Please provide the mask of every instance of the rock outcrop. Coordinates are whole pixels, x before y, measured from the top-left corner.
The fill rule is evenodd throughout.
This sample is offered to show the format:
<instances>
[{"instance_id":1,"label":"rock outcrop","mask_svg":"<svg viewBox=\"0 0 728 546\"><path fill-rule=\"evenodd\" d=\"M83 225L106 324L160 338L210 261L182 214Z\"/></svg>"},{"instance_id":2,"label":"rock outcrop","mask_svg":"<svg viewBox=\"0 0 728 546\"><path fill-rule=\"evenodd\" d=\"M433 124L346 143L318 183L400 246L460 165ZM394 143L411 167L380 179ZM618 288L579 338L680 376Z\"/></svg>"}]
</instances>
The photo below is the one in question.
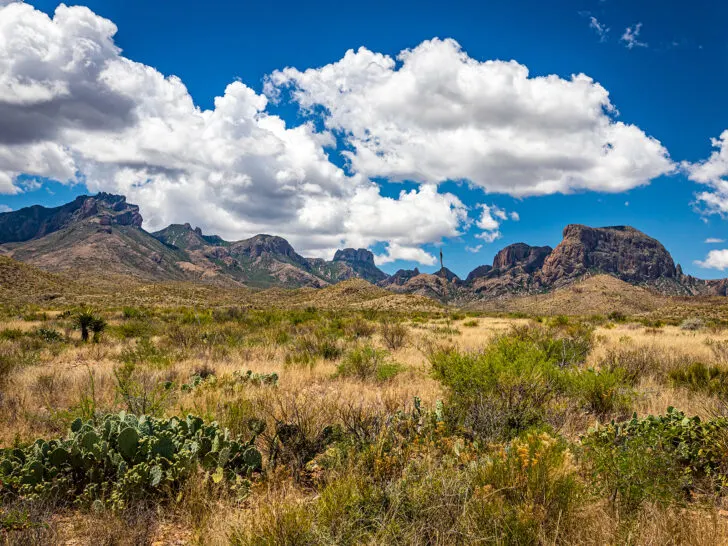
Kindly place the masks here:
<instances>
[{"instance_id":1,"label":"rock outcrop","mask_svg":"<svg viewBox=\"0 0 728 546\"><path fill-rule=\"evenodd\" d=\"M73 201L58 207L49 208L37 205L6 213L0 214L0 244L23 242L43 237L85 220L92 220L102 226L118 225L123 226L141 227L142 221L138 206L127 203L124 196L100 193L94 196L79 196Z\"/></svg>"},{"instance_id":2,"label":"rock outcrop","mask_svg":"<svg viewBox=\"0 0 728 546\"><path fill-rule=\"evenodd\" d=\"M375 266L374 255L370 250L360 248L360 249L347 248L342 250L337 250L333 258L333 262L342 262L346 264L360 277L374 284L386 279L388 275Z\"/></svg>"},{"instance_id":3,"label":"rock outcrop","mask_svg":"<svg viewBox=\"0 0 728 546\"><path fill-rule=\"evenodd\" d=\"M563 232L563 240L546 259L541 270L541 281L545 286L552 287L559 286L588 273L606 273L631 283L651 283L661 279L674 279L676 275L676 266L671 256L660 242L629 226L618 226L595 228L573 224L566 227Z\"/></svg>"}]
</instances>

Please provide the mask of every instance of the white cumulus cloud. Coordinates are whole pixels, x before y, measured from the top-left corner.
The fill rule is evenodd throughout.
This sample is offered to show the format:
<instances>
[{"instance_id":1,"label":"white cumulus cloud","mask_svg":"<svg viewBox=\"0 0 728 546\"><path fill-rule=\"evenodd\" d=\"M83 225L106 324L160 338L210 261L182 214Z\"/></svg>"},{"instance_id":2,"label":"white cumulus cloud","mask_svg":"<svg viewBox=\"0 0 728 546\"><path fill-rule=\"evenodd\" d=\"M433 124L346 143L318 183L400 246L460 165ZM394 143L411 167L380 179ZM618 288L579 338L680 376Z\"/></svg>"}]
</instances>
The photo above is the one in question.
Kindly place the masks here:
<instances>
[{"instance_id":1,"label":"white cumulus cloud","mask_svg":"<svg viewBox=\"0 0 728 546\"><path fill-rule=\"evenodd\" d=\"M396 59L364 48L348 51L341 60L319 68L303 70L288 68L272 73L265 87L269 96L279 99L288 95L310 114L324 110L325 127L339 133L353 149L345 153L353 170L365 176L434 183L450 180L467 180L489 192L505 193L516 196L540 195L587 190L619 192L648 183L653 178L674 170L666 149L638 127L616 120L617 112L606 89L582 73L565 80L557 76L530 77L527 67L514 61L478 61L468 56L454 40L432 39L399 54Z\"/></svg>"},{"instance_id":2,"label":"white cumulus cloud","mask_svg":"<svg viewBox=\"0 0 728 546\"><path fill-rule=\"evenodd\" d=\"M703 268L725 270L728 266L728 249L723 249L721 250L711 250L703 261L697 261L694 263Z\"/></svg>"},{"instance_id":3,"label":"white cumulus cloud","mask_svg":"<svg viewBox=\"0 0 728 546\"><path fill-rule=\"evenodd\" d=\"M289 127L280 117L267 113L268 99L236 80L215 101L212 111L198 108L180 79L124 57L113 41L117 26L84 7L59 6L52 18L26 4L14 3L0 9L0 193L20 192L19 174L55 179L67 183L84 182L90 190L119 192L141 206L147 229L158 229L172 222L189 222L229 238L241 238L268 231L288 238L297 249L309 255L328 256L339 246L369 246L381 241L390 244L390 248L429 265L433 259L417 246L459 234L468 210L455 196L439 192L429 184L392 198L382 196L378 186L359 174L348 175L330 161L324 148L334 143L329 131L318 132L310 123Z\"/></svg>"},{"instance_id":4,"label":"white cumulus cloud","mask_svg":"<svg viewBox=\"0 0 728 546\"><path fill-rule=\"evenodd\" d=\"M483 209L475 222L468 218L468 207L454 195L437 188L444 180L466 180L485 191L524 196L588 190L618 192L638 186L674 169L665 147L636 126L619 121L606 89L585 75L530 77L526 67L513 61L480 61L470 58L454 40L429 40L395 58L362 48L325 67L301 71L289 68L270 74L263 95L238 80L227 85L208 110L197 107L181 79L125 57L114 41L117 25L84 7L59 5L52 17L22 2L0 3L0 193L19 193L47 178L69 184L85 183L89 190L122 193L141 207L146 229L159 229L173 222L188 222L233 240L264 232L280 234L306 255L329 257L342 245L370 247L383 242L385 250L378 263L403 259L430 265L437 261L422 246L461 235L475 223L484 240L494 239L507 215L496 208ZM269 100L288 93L314 118L324 107L323 130L317 119L291 126L269 110ZM416 186L393 197L382 194L378 176L394 181L413 180ZM343 169L330 159L339 137L346 143L348 165Z\"/></svg>"},{"instance_id":5,"label":"white cumulus cloud","mask_svg":"<svg viewBox=\"0 0 728 546\"><path fill-rule=\"evenodd\" d=\"M693 163L684 162L682 165L690 179L707 187L705 191L699 192L696 196L696 206L706 215L716 214L722 217L728 217L728 129L718 137L711 140L714 149L710 156L704 161Z\"/></svg>"}]
</instances>

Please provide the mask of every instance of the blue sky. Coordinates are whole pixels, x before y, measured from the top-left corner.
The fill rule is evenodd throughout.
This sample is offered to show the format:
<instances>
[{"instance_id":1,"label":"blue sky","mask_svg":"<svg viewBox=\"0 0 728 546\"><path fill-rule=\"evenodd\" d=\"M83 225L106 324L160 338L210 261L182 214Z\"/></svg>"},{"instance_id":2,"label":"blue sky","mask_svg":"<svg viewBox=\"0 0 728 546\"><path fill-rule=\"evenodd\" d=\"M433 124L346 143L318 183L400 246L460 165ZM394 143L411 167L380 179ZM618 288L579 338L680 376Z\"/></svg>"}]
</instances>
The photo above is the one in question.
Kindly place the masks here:
<instances>
[{"instance_id":1,"label":"blue sky","mask_svg":"<svg viewBox=\"0 0 728 546\"><path fill-rule=\"evenodd\" d=\"M433 272L437 266L404 259L418 248L435 257L439 240L443 243L446 265L463 277L478 264L489 263L497 250L514 242L556 246L566 223L582 223L596 226L629 224L660 240L687 272L706 278L725 276L718 267L728 266L728 260L705 260L709 252L728 248L724 243L705 244L706 238L728 239L725 220L719 212L727 194L716 188L725 177L720 161L703 179L678 166L681 162L696 163L707 160L713 150L710 142L728 128L725 94L728 83L728 38L724 37L728 6L716 1L588 0L578 1L418 2L311 3L161 2L106 0L84 2L95 14L112 21L119 28L113 39L124 57L180 79L200 110L212 109L229 84L237 79L262 98L266 78L281 68L314 69L340 61L347 50L365 46L369 51L393 57L436 37L456 39L465 54L474 61L513 60L528 68L530 77L553 75L568 81L573 74L584 73L607 90L609 102L619 111L610 114L612 121L633 125L662 144L674 164L670 174L659 174L642 185L633 180L629 189L607 191L573 188L566 194L529 195L467 180L469 171L448 170L465 181L436 181L438 194L453 194L467 210L468 218L448 233L445 227L420 238L397 234L375 236L363 231L350 240L361 241L381 255L395 238L406 251L390 253L392 259L381 266L387 271L416 266ZM14 168L16 193L0 193L0 204L15 209L32 204L58 205L81 193L102 189L108 167L77 160L76 184L60 183L22 166ZM252 199L223 187L216 194L241 203L210 208L189 220L229 237L263 225L273 232L277 222L253 222L250 218L275 208L275 195L256 209ZM188 189L172 196L170 182L152 180L135 181L136 199L145 217L178 221L186 207L194 214L199 195ZM331 163L352 176L360 175L377 182L381 196L396 199L402 190L417 191L424 180L401 181L382 173L382 167L353 169L339 153L353 145L334 130L335 141L324 145ZM265 111L282 119L290 129L310 120L321 131L327 120L300 109L283 87L281 102L269 101ZM505 220L494 216L500 237L489 243L476 224L483 204L504 211ZM327 210L327 200L308 213L311 240L317 240L316 218ZM334 245L329 236L310 246L311 252L327 253ZM31 5L53 17L58 2L32 1ZM709 208L696 195L707 190L718 196ZM348 128L366 125L367 119L352 121L350 115L343 124ZM286 79L286 84L303 87L300 73ZM256 164L244 174L262 172ZM307 245L296 238L296 248ZM325 97L314 101L322 107ZM427 217L420 228L427 231Z\"/></svg>"}]
</instances>

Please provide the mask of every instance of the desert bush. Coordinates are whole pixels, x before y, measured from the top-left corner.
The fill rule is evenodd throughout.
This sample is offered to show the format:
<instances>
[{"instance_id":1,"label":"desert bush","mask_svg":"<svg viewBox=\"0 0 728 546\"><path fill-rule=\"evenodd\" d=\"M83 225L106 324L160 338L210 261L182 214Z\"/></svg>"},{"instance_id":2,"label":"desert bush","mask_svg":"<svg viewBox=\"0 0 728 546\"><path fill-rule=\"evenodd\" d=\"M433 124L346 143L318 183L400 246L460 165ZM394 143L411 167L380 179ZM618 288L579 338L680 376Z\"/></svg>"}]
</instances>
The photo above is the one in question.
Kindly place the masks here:
<instances>
[{"instance_id":1,"label":"desert bush","mask_svg":"<svg viewBox=\"0 0 728 546\"><path fill-rule=\"evenodd\" d=\"M379 332L386 347L390 350L398 350L404 346L408 337L408 330L406 326L400 322L395 322L386 320L379 326Z\"/></svg>"},{"instance_id":2,"label":"desert bush","mask_svg":"<svg viewBox=\"0 0 728 546\"><path fill-rule=\"evenodd\" d=\"M632 398L632 392L626 383L623 374L620 369L614 370L607 370L581 369L570 373L567 380L569 393L578 400L590 412L601 417L611 416L616 418L623 419L629 415Z\"/></svg>"},{"instance_id":3,"label":"desert bush","mask_svg":"<svg viewBox=\"0 0 728 546\"><path fill-rule=\"evenodd\" d=\"M717 366L712 366L699 362L695 362L684 368L676 368L670 371L668 376L672 384L679 387L684 387L694 391L703 392L712 395L718 395L723 396L728 395L728 370Z\"/></svg>"},{"instance_id":4,"label":"desert bush","mask_svg":"<svg viewBox=\"0 0 728 546\"><path fill-rule=\"evenodd\" d=\"M363 380L370 380L375 379L381 381L387 380L395 376L401 370L401 366L395 363L388 361L386 352L378 350L371 346L367 345L351 349L344 356L341 363L338 365L336 375L339 377L354 377Z\"/></svg>"},{"instance_id":5,"label":"desert bush","mask_svg":"<svg viewBox=\"0 0 728 546\"><path fill-rule=\"evenodd\" d=\"M706 325L702 319L695 317L691 317L693 318L688 318L682 321L679 327L683 330L693 331L702 329Z\"/></svg>"},{"instance_id":6,"label":"desert bush","mask_svg":"<svg viewBox=\"0 0 728 546\"><path fill-rule=\"evenodd\" d=\"M137 319L146 319L150 313L146 310L130 306L122 307L122 317L124 320Z\"/></svg>"},{"instance_id":7,"label":"desert bush","mask_svg":"<svg viewBox=\"0 0 728 546\"><path fill-rule=\"evenodd\" d=\"M7 328L0 330L0 340L7 340L11 341L18 340L25 336L25 332L23 330L16 328Z\"/></svg>"},{"instance_id":8,"label":"desert bush","mask_svg":"<svg viewBox=\"0 0 728 546\"><path fill-rule=\"evenodd\" d=\"M661 503L682 503L688 501L691 492L700 491L710 493L725 486L728 481L728 450L728 419L720 418L703 422L697 417L689 418L673 408L668 408L667 415L638 419L635 415L631 420L599 427L582 438L585 461L591 470L593 482L600 493L606 495L623 515L633 514L645 501Z\"/></svg>"},{"instance_id":9,"label":"desert bush","mask_svg":"<svg viewBox=\"0 0 728 546\"><path fill-rule=\"evenodd\" d=\"M626 382L633 386L638 385L641 379L645 377L653 377L660 379L664 377L667 371L682 364L683 355L674 354L654 346L638 346L636 347L624 347L608 349L605 356L599 363L600 369L612 372L621 373Z\"/></svg>"},{"instance_id":10,"label":"desert bush","mask_svg":"<svg viewBox=\"0 0 728 546\"><path fill-rule=\"evenodd\" d=\"M347 329L350 336L356 339L369 338L376 332L376 328L374 324L361 317L357 316L349 324Z\"/></svg>"},{"instance_id":11,"label":"desert bush","mask_svg":"<svg viewBox=\"0 0 728 546\"><path fill-rule=\"evenodd\" d=\"M563 537L578 523L579 502L584 498L572 457L565 442L549 436L533 434L515 441L510 447L498 446L463 465L451 449L447 456L437 455L437 448L422 445L414 450L424 456L402 461L401 467L381 480L359 461L328 479L313 499L302 503L298 498L267 498L254 513L252 524L235 532L235 544L320 544L464 544L471 543L524 544L554 543ZM380 452L377 461L382 465L387 465L387 454Z\"/></svg>"},{"instance_id":12,"label":"desert bush","mask_svg":"<svg viewBox=\"0 0 728 546\"><path fill-rule=\"evenodd\" d=\"M501 336L481 353L462 353L454 349L440 350L431 354L429 358L435 378L442 382L449 390L447 407L450 419L478 436L489 439L508 439L531 427L543 424L547 418L550 403L556 394L555 367L541 350L533 344L510 336Z\"/></svg>"},{"instance_id":13,"label":"desert bush","mask_svg":"<svg viewBox=\"0 0 728 546\"><path fill-rule=\"evenodd\" d=\"M50 328L42 327L35 330L34 334L39 338L47 343L59 343L64 341L64 337L61 333L54 329Z\"/></svg>"},{"instance_id":14,"label":"desert bush","mask_svg":"<svg viewBox=\"0 0 728 546\"><path fill-rule=\"evenodd\" d=\"M150 337L156 333L153 325L148 319L139 319L133 318L123 322L112 329L117 336L123 339Z\"/></svg>"},{"instance_id":15,"label":"desert bush","mask_svg":"<svg viewBox=\"0 0 728 546\"><path fill-rule=\"evenodd\" d=\"M144 370L140 370L134 363L126 363L114 369L114 376L116 384L116 391L117 397L124 405L129 412L136 415L160 415L169 403L169 399L173 392L171 382L162 382L156 375Z\"/></svg>"},{"instance_id":16,"label":"desert bush","mask_svg":"<svg viewBox=\"0 0 728 546\"><path fill-rule=\"evenodd\" d=\"M728 365L728 341L723 340L719 341L711 339L707 339L706 343L709 347L714 357L717 362L724 365Z\"/></svg>"},{"instance_id":17,"label":"desert bush","mask_svg":"<svg viewBox=\"0 0 728 546\"><path fill-rule=\"evenodd\" d=\"M30 501L39 500L123 509L130 503L144 500L170 498L198 467L208 470L216 483L225 480L234 484L262 467L262 457L253 444L255 437L244 443L229 438L227 433L214 423L206 425L199 417L160 419L145 416L139 417L123 413L106 415L99 423L75 420L67 437L48 441L39 440L27 447L0 450L0 475L3 485L0 495L4 500L18 498Z\"/></svg>"},{"instance_id":18,"label":"desert bush","mask_svg":"<svg viewBox=\"0 0 728 546\"><path fill-rule=\"evenodd\" d=\"M297 336L294 340L285 358L286 364L296 364L312 366L318 358L326 360L334 360L340 357L343 353L343 349L339 341L328 336L317 333L307 333Z\"/></svg>"},{"instance_id":19,"label":"desert bush","mask_svg":"<svg viewBox=\"0 0 728 546\"><path fill-rule=\"evenodd\" d=\"M616 322L621 323L626 322L627 318L625 314L623 312L617 311L611 311L607 316L608 319L614 322Z\"/></svg>"},{"instance_id":20,"label":"desert bush","mask_svg":"<svg viewBox=\"0 0 728 546\"><path fill-rule=\"evenodd\" d=\"M478 321L474 319L473 319L463 322L462 326L467 327L477 327L478 325Z\"/></svg>"},{"instance_id":21,"label":"desert bush","mask_svg":"<svg viewBox=\"0 0 728 546\"><path fill-rule=\"evenodd\" d=\"M119 360L125 364L130 365L149 365L156 368L163 368L168 366L172 360L171 354L165 349L158 347L148 338L140 338L134 346L123 349L119 355Z\"/></svg>"}]
</instances>

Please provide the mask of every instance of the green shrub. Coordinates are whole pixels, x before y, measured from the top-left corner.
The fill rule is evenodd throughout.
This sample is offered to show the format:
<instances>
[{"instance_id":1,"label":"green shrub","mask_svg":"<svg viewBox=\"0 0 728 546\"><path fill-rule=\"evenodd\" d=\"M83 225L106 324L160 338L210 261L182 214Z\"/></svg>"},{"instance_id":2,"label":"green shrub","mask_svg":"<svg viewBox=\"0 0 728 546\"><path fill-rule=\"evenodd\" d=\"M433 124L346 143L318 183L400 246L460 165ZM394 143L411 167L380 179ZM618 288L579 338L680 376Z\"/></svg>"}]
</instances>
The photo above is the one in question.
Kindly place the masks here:
<instances>
[{"instance_id":1,"label":"green shrub","mask_svg":"<svg viewBox=\"0 0 728 546\"><path fill-rule=\"evenodd\" d=\"M478 321L474 319L473 319L463 322L462 326L467 327L477 327L478 325Z\"/></svg>"},{"instance_id":2,"label":"green shrub","mask_svg":"<svg viewBox=\"0 0 728 546\"><path fill-rule=\"evenodd\" d=\"M591 329L578 325L569 324L567 328L519 327L494 339L481 353L462 353L454 349L434 350L429 356L434 376L449 389L448 411L451 422L462 425L473 434L488 439L508 439L531 427L540 427L560 417L562 410L553 403L557 396L568 393L571 370L586 358L592 342Z\"/></svg>"},{"instance_id":3,"label":"green shrub","mask_svg":"<svg viewBox=\"0 0 728 546\"><path fill-rule=\"evenodd\" d=\"M228 433L216 424L206 424L198 417L159 419L145 416L139 417L123 413L108 415L97 423L75 420L67 437L48 441L38 440L28 447L0 450L0 479L3 484L0 495L4 500L19 498L27 501L40 500L89 506L98 505L120 510L135 501L172 498L186 480L200 467L211 473L214 482L238 483L262 467L261 455L254 447L255 436L245 444L228 437Z\"/></svg>"},{"instance_id":4,"label":"green shrub","mask_svg":"<svg viewBox=\"0 0 728 546\"><path fill-rule=\"evenodd\" d=\"M334 360L340 357L343 353L343 349L338 341L320 333L311 334L307 333L296 337L285 359L286 364L292 364L313 365L319 357L325 360Z\"/></svg>"},{"instance_id":5,"label":"green shrub","mask_svg":"<svg viewBox=\"0 0 728 546\"><path fill-rule=\"evenodd\" d=\"M375 379L381 381L385 381L397 375L401 370L401 365L387 361L385 352L367 345L352 349L345 354L342 362L338 365L336 375L340 377L354 377L363 380L370 380Z\"/></svg>"},{"instance_id":6,"label":"green shrub","mask_svg":"<svg viewBox=\"0 0 728 546\"><path fill-rule=\"evenodd\" d=\"M141 309L133 307L127 307L122 308L122 316L124 320L136 319L138 320L147 318L149 314L148 311Z\"/></svg>"},{"instance_id":7,"label":"green shrub","mask_svg":"<svg viewBox=\"0 0 728 546\"><path fill-rule=\"evenodd\" d=\"M121 339L127 339L147 337L151 337L156 332L151 322L145 319L132 318L114 327L114 331Z\"/></svg>"},{"instance_id":8,"label":"green shrub","mask_svg":"<svg viewBox=\"0 0 728 546\"><path fill-rule=\"evenodd\" d=\"M478 436L488 439L508 439L531 427L543 424L547 418L549 406L556 393L555 368L543 352L531 343L503 335L481 353L461 353L456 350L437 351L430 355L434 376L448 388L449 392L447 407L450 418Z\"/></svg>"},{"instance_id":9,"label":"green shrub","mask_svg":"<svg viewBox=\"0 0 728 546\"><path fill-rule=\"evenodd\" d=\"M0 340L17 340L25 336L25 332L23 330L14 328L6 328L0 331Z\"/></svg>"},{"instance_id":10,"label":"green shrub","mask_svg":"<svg viewBox=\"0 0 728 546\"><path fill-rule=\"evenodd\" d=\"M149 365L156 368L163 368L168 366L171 362L172 358L168 351L157 346L148 338L140 338L134 346L123 349L119 356L119 360L125 364L140 365Z\"/></svg>"},{"instance_id":11,"label":"green shrub","mask_svg":"<svg viewBox=\"0 0 728 546\"><path fill-rule=\"evenodd\" d=\"M64 341L64 337L61 333L56 330L52 328L39 328L33 333L38 337L44 341L48 343L59 343Z\"/></svg>"},{"instance_id":12,"label":"green shrub","mask_svg":"<svg viewBox=\"0 0 728 546\"><path fill-rule=\"evenodd\" d=\"M717 366L711 366L698 362L696 362L684 368L676 368L670 371L668 375L671 382L674 386L687 388L694 391L703 392L713 395L719 395L723 396L728 394L728 370Z\"/></svg>"},{"instance_id":13,"label":"green shrub","mask_svg":"<svg viewBox=\"0 0 728 546\"><path fill-rule=\"evenodd\" d=\"M620 370L613 371L605 370L596 371L591 368L586 370L577 370L570 374L567 381L570 394L580 400L584 407L593 414L604 417L613 415L617 418L624 418L629 415L632 393L626 383Z\"/></svg>"},{"instance_id":14,"label":"green shrub","mask_svg":"<svg viewBox=\"0 0 728 546\"><path fill-rule=\"evenodd\" d=\"M387 320L380 324L379 332L386 347L390 350L398 350L404 346L408 337L408 330L406 326L400 322L395 322Z\"/></svg>"},{"instance_id":15,"label":"green shrub","mask_svg":"<svg viewBox=\"0 0 728 546\"><path fill-rule=\"evenodd\" d=\"M167 405L172 392L172 384L168 382L162 382L154 375L144 370L139 370L134 363L126 363L114 369L114 374L117 397L122 401L130 413L140 415L146 414L155 415L161 414Z\"/></svg>"},{"instance_id":16,"label":"green shrub","mask_svg":"<svg viewBox=\"0 0 728 546\"><path fill-rule=\"evenodd\" d=\"M689 491L711 492L725 487L728 482L728 419L720 418L703 422L697 417L689 418L673 408L669 408L665 416L649 416L641 420L635 416L629 421L602 426L587 434L582 440L585 460L591 469L593 481L600 492L610 498L624 514L633 513L643 502L679 503L687 501Z\"/></svg>"}]
</instances>

